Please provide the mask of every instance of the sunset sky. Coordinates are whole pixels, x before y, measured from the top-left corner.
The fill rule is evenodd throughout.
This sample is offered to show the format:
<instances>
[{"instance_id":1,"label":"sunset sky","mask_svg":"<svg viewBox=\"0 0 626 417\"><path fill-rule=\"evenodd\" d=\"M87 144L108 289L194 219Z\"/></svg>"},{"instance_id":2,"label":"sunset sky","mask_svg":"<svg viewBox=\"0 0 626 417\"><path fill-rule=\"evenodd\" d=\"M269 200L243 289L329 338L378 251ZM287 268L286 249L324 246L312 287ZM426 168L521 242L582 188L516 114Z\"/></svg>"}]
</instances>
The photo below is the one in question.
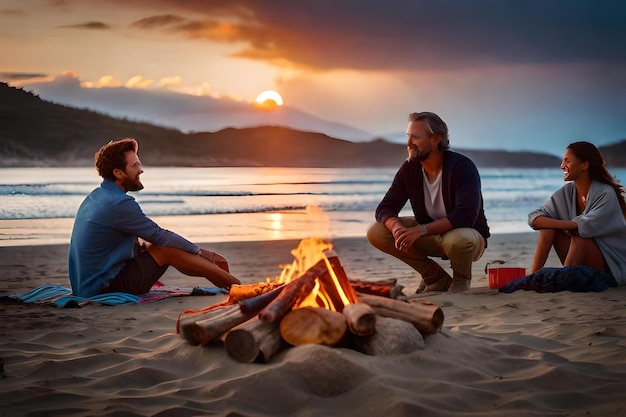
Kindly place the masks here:
<instances>
[{"instance_id":1,"label":"sunset sky","mask_svg":"<svg viewBox=\"0 0 626 417\"><path fill-rule=\"evenodd\" d=\"M573 140L589 140L599 145L626 139L626 1L541 0L445 0L441 1L397 0L221 0L0 0L0 80L26 88L75 80L84 88L126 87L212 96L226 105L234 100L252 103L262 90L279 91L286 105L326 120L341 123L378 135L404 131L409 111L437 111L449 124L452 147L540 150L559 154Z\"/></svg>"}]
</instances>

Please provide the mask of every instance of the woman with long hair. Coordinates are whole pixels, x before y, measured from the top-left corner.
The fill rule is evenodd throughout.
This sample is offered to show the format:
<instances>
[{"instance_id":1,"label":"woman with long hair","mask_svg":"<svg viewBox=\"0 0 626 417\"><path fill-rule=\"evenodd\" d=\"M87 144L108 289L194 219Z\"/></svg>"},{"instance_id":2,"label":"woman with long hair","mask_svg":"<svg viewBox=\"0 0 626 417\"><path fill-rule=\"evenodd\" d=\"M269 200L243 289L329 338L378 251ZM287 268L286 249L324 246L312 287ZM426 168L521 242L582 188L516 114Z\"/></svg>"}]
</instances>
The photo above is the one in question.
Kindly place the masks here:
<instances>
[{"instance_id":1,"label":"woman with long hair","mask_svg":"<svg viewBox=\"0 0 626 417\"><path fill-rule=\"evenodd\" d=\"M561 165L567 183L557 191L540 207L529 214L529 225L540 232L531 272L535 272L544 266L552 246L564 266L585 265L610 273L620 285L626 285L626 201L623 194L623 189L605 167L604 158L596 147L588 142L581 141L570 144L565 151Z\"/></svg>"}]
</instances>

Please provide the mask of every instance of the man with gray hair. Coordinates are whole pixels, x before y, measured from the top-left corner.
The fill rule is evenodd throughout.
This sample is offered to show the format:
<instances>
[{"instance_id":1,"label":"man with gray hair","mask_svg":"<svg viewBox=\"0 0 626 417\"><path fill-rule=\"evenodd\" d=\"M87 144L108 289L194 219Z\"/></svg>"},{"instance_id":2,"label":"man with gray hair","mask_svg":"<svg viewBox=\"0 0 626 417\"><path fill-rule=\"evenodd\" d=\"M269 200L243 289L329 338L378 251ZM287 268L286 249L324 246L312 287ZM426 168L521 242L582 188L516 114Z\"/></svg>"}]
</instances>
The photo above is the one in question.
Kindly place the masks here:
<instances>
[{"instance_id":1,"label":"man with gray hair","mask_svg":"<svg viewBox=\"0 0 626 417\"><path fill-rule=\"evenodd\" d=\"M472 263L480 259L486 247L490 232L484 212L480 177L476 166L468 157L449 150L448 125L437 115L430 112L410 113L406 134L408 157L397 172L389 189L376 210L375 217L377 221L370 226L366 236L373 246L405 262L422 275L422 282L416 292L431 291L465 292L470 288ZM432 257L448 259L453 273L451 277ZM414 216L399 217L400 212L409 200Z\"/></svg>"}]
</instances>

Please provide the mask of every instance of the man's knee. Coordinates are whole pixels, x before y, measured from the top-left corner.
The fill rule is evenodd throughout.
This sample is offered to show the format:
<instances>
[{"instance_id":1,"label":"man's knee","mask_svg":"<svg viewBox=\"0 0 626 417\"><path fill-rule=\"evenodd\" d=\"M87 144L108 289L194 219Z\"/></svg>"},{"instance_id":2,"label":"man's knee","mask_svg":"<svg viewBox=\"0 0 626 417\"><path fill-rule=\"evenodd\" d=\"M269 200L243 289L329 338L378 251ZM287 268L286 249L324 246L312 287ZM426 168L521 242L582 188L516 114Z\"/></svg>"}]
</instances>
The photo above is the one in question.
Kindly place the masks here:
<instances>
[{"instance_id":1,"label":"man's knee","mask_svg":"<svg viewBox=\"0 0 626 417\"><path fill-rule=\"evenodd\" d=\"M464 256L467 254L473 254L472 258L476 260L478 259L484 250L484 239L476 230L463 228L461 229L454 229L443 236L441 244L444 251L447 257L452 258L459 256Z\"/></svg>"},{"instance_id":2,"label":"man's knee","mask_svg":"<svg viewBox=\"0 0 626 417\"><path fill-rule=\"evenodd\" d=\"M388 239L391 234L385 226L379 222L375 222L370 225L367 230L366 235L368 240L373 246L378 247L383 242Z\"/></svg>"},{"instance_id":3,"label":"man's knee","mask_svg":"<svg viewBox=\"0 0 626 417\"><path fill-rule=\"evenodd\" d=\"M453 239L447 239L441 243L445 251L469 251L473 250L476 245L475 241L464 236L460 236Z\"/></svg>"}]
</instances>

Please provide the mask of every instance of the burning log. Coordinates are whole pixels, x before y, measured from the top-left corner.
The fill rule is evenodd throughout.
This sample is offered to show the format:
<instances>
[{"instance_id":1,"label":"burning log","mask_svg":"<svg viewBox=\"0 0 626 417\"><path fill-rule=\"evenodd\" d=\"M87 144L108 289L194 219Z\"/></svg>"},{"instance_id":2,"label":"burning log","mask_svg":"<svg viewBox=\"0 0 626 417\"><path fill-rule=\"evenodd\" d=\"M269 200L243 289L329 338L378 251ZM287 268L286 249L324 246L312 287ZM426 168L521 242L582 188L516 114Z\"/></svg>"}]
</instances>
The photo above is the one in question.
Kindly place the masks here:
<instances>
[{"instance_id":1,"label":"burning log","mask_svg":"<svg viewBox=\"0 0 626 417\"><path fill-rule=\"evenodd\" d=\"M181 324L181 336L187 340L190 344L203 346L207 344L212 340L217 338L230 329L250 319L254 314L242 312L239 304L233 304L213 311L207 314L203 315L201 319L184 320Z\"/></svg>"},{"instance_id":2,"label":"burning log","mask_svg":"<svg viewBox=\"0 0 626 417\"><path fill-rule=\"evenodd\" d=\"M208 311L207 312L184 316L179 318L177 325L177 330L181 337L189 343L193 345L200 345L200 338L196 335L195 322L199 320L222 316L229 311L234 311L233 305L228 306L223 305Z\"/></svg>"},{"instance_id":3,"label":"burning log","mask_svg":"<svg viewBox=\"0 0 626 417\"><path fill-rule=\"evenodd\" d=\"M259 317L261 321L268 323L278 322L291 310L293 306L308 295L314 288L316 278L321 275L326 271L326 266L324 260L321 260L302 275L285 285L279 296L260 312Z\"/></svg>"},{"instance_id":4,"label":"burning log","mask_svg":"<svg viewBox=\"0 0 626 417\"><path fill-rule=\"evenodd\" d=\"M242 300L235 304L227 305L182 319L180 327L181 336L187 340L191 345L206 345L212 340L219 337L234 327L249 320L257 314L279 295L283 288L282 286L268 292L261 292L261 295L247 299Z\"/></svg>"},{"instance_id":5,"label":"burning log","mask_svg":"<svg viewBox=\"0 0 626 417\"><path fill-rule=\"evenodd\" d=\"M373 334L376 330L376 316L372 307L367 304L362 303L348 304L343 310L343 313L346 318L347 324L352 334L359 336L367 336Z\"/></svg>"},{"instance_id":6,"label":"burning log","mask_svg":"<svg viewBox=\"0 0 626 417\"><path fill-rule=\"evenodd\" d=\"M410 303L372 295L360 294L358 300L371 306L377 314L382 316L400 319L411 323L423 334L432 334L437 332L441 329L444 319L444 314L440 307L435 303L423 300L415 300Z\"/></svg>"},{"instance_id":7,"label":"burning log","mask_svg":"<svg viewBox=\"0 0 626 417\"><path fill-rule=\"evenodd\" d=\"M419 300L408 303L393 299L403 292L395 279L376 281L350 281L335 252L324 241L321 249L317 242L303 242L292 253L302 255L290 266L283 268L283 273L273 282L232 286L227 300L200 310L184 310L179 319L181 336L194 345L205 345L216 339L222 339L227 353L235 360L246 363L257 361L268 362L284 345L321 344L331 346L345 346L349 344L367 354L381 354L404 353L423 347L423 335L438 332L442 326L444 318L441 308L435 303Z\"/></svg>"},{"instance_id":8,"label":"burning log","mask_svg":"<svg viewBox=\"0 0 626 417\"><path fill-rule=\"evenodd\" d=\"M418 349L423 349L425 345L422 334L410 323L399 319L378 316L377 319L377 329L375 333L370 336L364 337L355 337L353 341L357 349L363 353L370 355L381 355L400 354L412 352Z\"/></svg>"},{"instance_id":9,"label":"burning log","mask_svg":"<svg viewBox=\"0 0 626 417\"><path fill-rule=\"evenodd\" d=\"M347 324L345 316L341 313L324 308L314 307L306 307L293 310L286 315L282 320L280 324L280 334L284 340L292 345L297 346L305 344L321 344L329 346L333 346L339 343L343 338L347 330Z\"/></svg>"},{"instance_id":10,"label":"burning log","mask_svg":"<svg viewBox=\"0 0 626 417\"><path fill-rule=\"evenodd\" d=\"M258 282L260 283L246 284L233 284L229 290L229 296L227 302L231 304L244 300L252 299L264 294L275 290L284 286L282 283L264 282Z\"/></svg>"},{"instance_id":11,"label":"burning log","mask_svg":"<svg viewBox=\"0 0 626 417\"><path fill-rule=\"evenodd\" d=\"M371 286L392 287L397 284L397 278L388 278L390 279L374 280L366 280L350 279L349 281L352 286L356 289L360 286Z\"/></svg>"},{"instance_id":12,"label":"burning log","mask_svg":"<svg viewBox=\"0 0 626 417\"><path fill-rule=\"evenodd\" d=\"M329 265L323 274L318 276L318 281L320 285L319 291L324 295L329 305L326 307L338 312L342 312L344 306L358 301L355 291L350 284L334 250L325 252Z\"/></svg>"},{"instance_id":13,"label":"burning log","mask_svg":"<svg viewBox=\"0 0 626 417\"><path fill-rule=\"evenodd\" d=\"M333 283L329 282L328 285L335 288L335 284L338 284L341 291L345 294L346 301L342 306L349 303L356 303L358 299L354 289L351 285L337 254L334 250L327 250L325 254L330 265L330 270L332 270L337 278L337 282ZM341 311L339 308L337 311Z\"/></svg>"},{"instance_id":14,"label":"burning log","mask_svg":"<svg viewBox=\"0 0 626 417\"><path fill-rule=\"evenodd\" d=\"M330 272L326 268L325 272L318 277L319 287L319 291L324 297L328 305L326 307L332 310L340 312L343 310L345 304L352 302L344 296L342 298L341 288L338 289Z\"/></svg>"},{"instance_id":15,"label":"burning log","mask_svg":"<svg viewBox=\"0 0 626 417\"><path fill-rule=\"evenodd\" d=\"M228 298L220 303L214 304L198 310L186 309L181 312L178 319L176 329L177 333L181 333L181 323L184 322L190 323L199 319L200 316L205 317L206 314L226 306L232 305L243 300L254 300L261 295L275 290L278 291L285 285L281 283L267 283L262 282L251 284L235 284L230 287ZM252 303L255 301L248 301Z\"/></svg>"},{"instance_id":16,"label":"burning log","mask_svg":"<svg viewBox=\"0 0 626 417\"><path fill-rule=\"evenodd\" d=\"M390 298L394 299L404 295L402 291L404 287L397 284L397 279L393 278L391 279L371 281L361 280L351 280L349 281L351 285L357 293L362 293Z\"/></svg>"},{"instance_id":17,"label":"burning log","mask_svg":"<svg viewBox=\"0 0 626 417\"><path fill-rule=\"evenodd\" d=\"M232 358L240 362L247 363L251 363L260 359L266 364L274 354L279 351L284 342L279 332L277 323L267 323L261 322L257 317L252 319L236 327L227 333L225 340L225 349Z\"/></svg>"},{"instance_id":18,"label":"burning log","mask_svg":"<svg viewBox=\"0 0 626 417\"><path fill-rule=\"evenodd\" d=\"M270 304L283 290L284 286L281 286L274 289L251 298L241 300L239 303L241 310L245 313L249 313L256 314Z\"/></svg>"}]
</instances>

